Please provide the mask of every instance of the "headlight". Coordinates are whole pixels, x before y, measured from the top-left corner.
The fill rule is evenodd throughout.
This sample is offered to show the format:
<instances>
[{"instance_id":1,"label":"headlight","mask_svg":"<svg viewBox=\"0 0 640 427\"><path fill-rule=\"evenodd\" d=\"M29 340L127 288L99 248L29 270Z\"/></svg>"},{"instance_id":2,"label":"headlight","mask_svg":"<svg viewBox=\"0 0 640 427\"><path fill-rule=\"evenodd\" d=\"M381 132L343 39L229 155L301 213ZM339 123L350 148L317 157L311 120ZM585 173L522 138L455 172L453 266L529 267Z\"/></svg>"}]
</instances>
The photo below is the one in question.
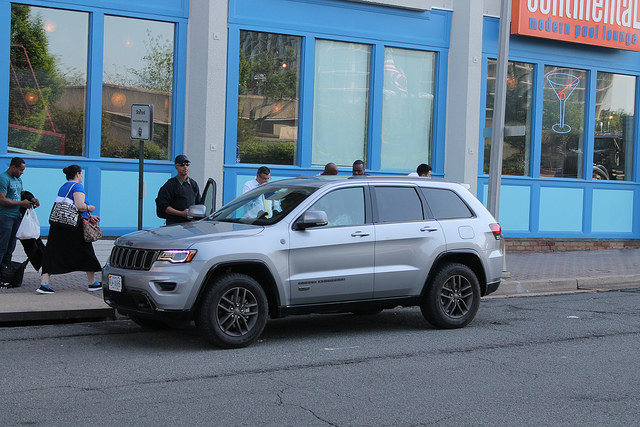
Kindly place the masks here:
<instances>
[{"instance_id":1,"label":"headlight","mask_svg":"<svg viewBox=\"0 0 640 427\"><path fill-rule=\"evenodd\" d=\"M159 261L168 261L172 263L181 263L190 262L196 254L197 250L168 250L164 251L161 251L157 259Z\"/></svg>"}]
</instances>

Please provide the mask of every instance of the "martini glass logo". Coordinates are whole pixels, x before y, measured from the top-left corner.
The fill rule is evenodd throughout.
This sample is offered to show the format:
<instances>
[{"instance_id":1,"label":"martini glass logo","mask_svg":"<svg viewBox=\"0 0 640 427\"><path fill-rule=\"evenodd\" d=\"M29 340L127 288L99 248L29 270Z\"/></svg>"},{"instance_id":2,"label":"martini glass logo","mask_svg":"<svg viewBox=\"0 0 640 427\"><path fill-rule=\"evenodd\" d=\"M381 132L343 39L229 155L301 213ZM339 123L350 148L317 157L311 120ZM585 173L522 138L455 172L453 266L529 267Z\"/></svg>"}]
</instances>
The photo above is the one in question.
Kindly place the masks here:
<instances>
[{"instance_id":1,"label":"martini glass logo","mask_svg":"<svg viewBox=\"0 0 640 427\"><path fill-rule=\"evenodd\" d=\"M546 78L559 101L559 122L553 125L552 128L556 133L562 134L571 132L571 126L565 123L565 111L566 101L573 92L580 82L581 76L577 77L571 74L565 73L551 73L546 76Z\"/></svg>"}]
</instances>

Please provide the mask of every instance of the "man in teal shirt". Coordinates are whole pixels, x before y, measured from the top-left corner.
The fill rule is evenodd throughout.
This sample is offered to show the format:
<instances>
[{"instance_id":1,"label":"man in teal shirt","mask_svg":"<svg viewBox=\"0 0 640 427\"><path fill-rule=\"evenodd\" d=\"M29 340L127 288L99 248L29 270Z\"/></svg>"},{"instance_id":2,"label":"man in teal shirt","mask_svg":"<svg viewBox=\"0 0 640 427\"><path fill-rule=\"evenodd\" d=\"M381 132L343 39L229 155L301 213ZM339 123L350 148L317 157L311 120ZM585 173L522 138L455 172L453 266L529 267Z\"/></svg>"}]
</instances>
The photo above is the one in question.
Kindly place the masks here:
<instances>
[{"instance_id":1,"label":"man in teal shirt","mask_svg":"<svg viewBox=\"0 0 640 427\"><path fill-rule=\"evenodd\" d=\"M11 161L8 169L4 172L0 174L0 259L3 264L8 264L11 260L12 254L15 248L16 242L16 235L21 219L20 208L38 207L39 203L38 199L34 198L22 200L22 181L20 177L24 172L26 166L24 159L15 156Z\"/></svg>"}]
</instances>

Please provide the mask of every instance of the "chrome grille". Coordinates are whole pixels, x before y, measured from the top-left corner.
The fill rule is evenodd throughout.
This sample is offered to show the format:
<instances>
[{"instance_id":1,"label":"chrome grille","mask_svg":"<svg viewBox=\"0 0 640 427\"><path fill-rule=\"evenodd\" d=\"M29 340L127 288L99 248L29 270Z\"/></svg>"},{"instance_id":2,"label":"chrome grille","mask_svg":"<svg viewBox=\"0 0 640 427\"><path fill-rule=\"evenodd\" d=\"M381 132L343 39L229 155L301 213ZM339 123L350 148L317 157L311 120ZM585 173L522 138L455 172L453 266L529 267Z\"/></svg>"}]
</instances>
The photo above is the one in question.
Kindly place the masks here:
<instances>
[{"instance_id":1,"label":"chrome grille","mask_svg":"<svg viewBox=\"0 0 640 427\"><path fill-rule=\"evenodd\" d=\"M115 267L127 269L140 270L149 270L156 259L158 255L159 251L123 247L119 246L114 246L110 256L110 264Z\"/></svg>"}]
</instances>

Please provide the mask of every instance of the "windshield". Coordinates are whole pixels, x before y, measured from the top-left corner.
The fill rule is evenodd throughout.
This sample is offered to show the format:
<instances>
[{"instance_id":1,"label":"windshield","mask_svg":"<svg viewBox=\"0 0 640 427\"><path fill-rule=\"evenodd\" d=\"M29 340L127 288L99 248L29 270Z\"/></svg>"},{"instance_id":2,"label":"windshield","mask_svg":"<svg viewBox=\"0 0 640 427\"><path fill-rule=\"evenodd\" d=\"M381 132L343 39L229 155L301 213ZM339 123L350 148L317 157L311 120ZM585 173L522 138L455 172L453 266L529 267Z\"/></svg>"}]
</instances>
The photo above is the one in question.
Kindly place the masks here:
<instances>
[{"instance_id":1,"label":"windshield","mask_svg":"<svg viewBox=\"0 0 640 427\"><path fill-rule=\"evenodd\" d=\"M276 223L286 216L311 194L317 189L313 187L289 186L282 186L275 183L261 186L235 199L213 214L211 219L223 222L233 222L258 225L270 225Z\"/></svg>"}]
</instances>

